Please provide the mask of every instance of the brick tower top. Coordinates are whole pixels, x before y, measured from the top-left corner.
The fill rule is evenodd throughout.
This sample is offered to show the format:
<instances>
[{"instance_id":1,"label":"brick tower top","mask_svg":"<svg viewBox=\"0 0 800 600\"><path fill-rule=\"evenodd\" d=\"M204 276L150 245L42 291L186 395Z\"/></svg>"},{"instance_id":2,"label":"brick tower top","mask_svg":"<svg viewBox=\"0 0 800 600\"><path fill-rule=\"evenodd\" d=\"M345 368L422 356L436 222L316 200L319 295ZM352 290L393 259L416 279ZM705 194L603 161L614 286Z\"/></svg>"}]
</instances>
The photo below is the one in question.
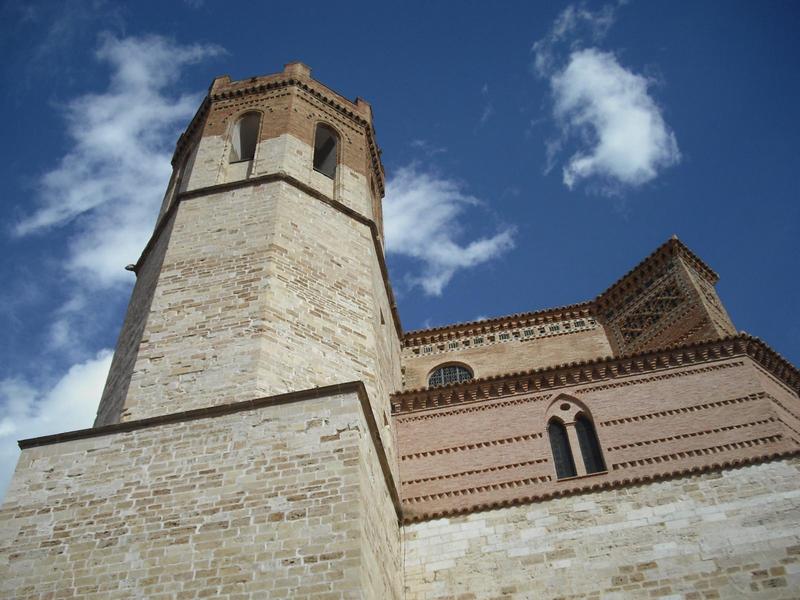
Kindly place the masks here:
<instances>
[{"instance_id":1,"label":"brick tower top","mask_svg":"<svg viewBox=\"0 0 800 600\"><path fill-rule=\"evenodd\" d=\"M382 241L383 235L381 200L385 189L384 169L376 140L371 105L360 97L351 101L311 77L311 69L303 63L294 62L286 65L282 72L235 81L226 75L215 78L206 97L188 127L178 140L173 158L174 176L163 203L161 215L167 211L177 193L276 174L292 177L327 197L342 203L376 224ZM281 144L263 144L269 140L281 140ZM306 156L310 148L313 156Z\"/></svg>"}]
</instances>

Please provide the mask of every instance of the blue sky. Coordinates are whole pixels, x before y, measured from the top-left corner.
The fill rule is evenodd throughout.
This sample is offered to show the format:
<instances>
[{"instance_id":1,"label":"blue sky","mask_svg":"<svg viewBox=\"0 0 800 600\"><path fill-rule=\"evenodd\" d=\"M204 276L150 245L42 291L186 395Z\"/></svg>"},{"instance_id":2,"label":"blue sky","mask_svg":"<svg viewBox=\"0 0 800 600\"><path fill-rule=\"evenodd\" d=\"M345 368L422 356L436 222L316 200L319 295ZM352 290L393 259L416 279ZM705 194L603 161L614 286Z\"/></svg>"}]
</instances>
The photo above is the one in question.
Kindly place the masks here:
<instances>
[{"instance_id":1,"label":"blue sky","mask_svg":"<svg viewBox=\"0 0 800 600\"><path fill-rule=\"evenodd\" d=\"M312 66L314 77L348 97L362 96L372 103L389 184L386 207L390 268L405 330L574 303L593 298L674 233L722 275L718 290L737 327L760 337L795 364L800 364L800 325L793 315L799 302L800 211L798 207L800 71L800 6L794 2L464 3L241 3L210 0L117 3L95 2L6 2L0 9L3 84L2 179L5 184L0 301L4 339L0 355L0 494L16 459L15 439L90 426L133 281L123 266L135 261L149 234L169 174L171 149L214 76L227 73L236 79L280 71L284 63L298 59Z\"/></svg>"}]
</instances>

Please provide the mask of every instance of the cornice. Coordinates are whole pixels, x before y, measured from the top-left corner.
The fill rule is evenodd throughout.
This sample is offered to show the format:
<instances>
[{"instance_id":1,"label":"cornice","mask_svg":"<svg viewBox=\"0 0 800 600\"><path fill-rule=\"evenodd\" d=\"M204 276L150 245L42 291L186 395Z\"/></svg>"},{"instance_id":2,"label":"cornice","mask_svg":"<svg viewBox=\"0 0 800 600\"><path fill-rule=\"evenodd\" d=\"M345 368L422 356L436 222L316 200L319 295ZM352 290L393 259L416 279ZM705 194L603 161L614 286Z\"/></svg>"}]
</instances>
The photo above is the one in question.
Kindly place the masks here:
<instances>
[{"instance_id":1,"label":"cornice","mask_svg":"<svg viewBox=\"0 0 800 600\"><path fill-rule=\"evenodd\" d=\"M621 477L599 481L590 476L575 478L576 485L566 485L558 489L538 494L533 494L470 506L426 512L410 516L406 515L403 522L409 524L437 519L518 506L567 496L648 484L652 482L669 480L740 467L800 456L800 450L791 449L769 452L761 456L736 458L728 460L720 460L709 464L673 469L663 472ZM406 511L412 507L406 506Z\"/></svg>"},{"instance_id":2,"label":"cornice","mask_svg":"<svg viewBox=\"0 0 800 600\"><path fill-rule=\"evenodd\" d=\"M409 390L391 396L392 413L397 415L473 402L480 402L517 394L550 391L560 387L588 384L726 359L746 354L796 393L800 392L800 371L759 339L744 333L718 339L673 346L615 357L607 357L552 366L526 371L486 377L440 387Z\"/></svg>"},{"instance_id":3,"label":"cornice","mask_svg":"<svg viewBox=\"0 0 800 600\"><path fill-rule=\"evenodd\" d=\"M472 321L452 324L425 329L407 331L403 337L404 347L413 346L458 337L464 335L477 335L489 333L501 330L540 324L567 318L593 317L591 300L570 305L508 315L477 321Z\"/></svg>"}]
</instances>

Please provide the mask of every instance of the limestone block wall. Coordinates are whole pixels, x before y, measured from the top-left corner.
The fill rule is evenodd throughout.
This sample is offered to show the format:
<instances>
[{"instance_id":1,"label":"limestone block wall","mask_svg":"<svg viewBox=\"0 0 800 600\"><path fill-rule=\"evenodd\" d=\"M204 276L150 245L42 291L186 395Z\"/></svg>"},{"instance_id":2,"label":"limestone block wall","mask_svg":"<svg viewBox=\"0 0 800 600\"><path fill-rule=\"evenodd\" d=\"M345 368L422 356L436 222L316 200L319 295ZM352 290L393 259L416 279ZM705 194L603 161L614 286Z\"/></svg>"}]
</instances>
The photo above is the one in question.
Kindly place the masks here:
<instances>
[{"instance_id":1,"label":"limestone block wall","mask_svg":"<svg viewBox=\"0 0 800 600\"><path fill-rule=\"evenodd\" d=\"M800 585L800 460L794 458L638 486L559 498L537 503L412 524L404 527L406 600L460 599L465 600L496 599L674 598L693 599L724 598L796 598Z\"/></svg>"},{"instance_id":2,"label":"limestone block wall","mask_svg":"<svg viewBox=\"0 0 800 600\"><path fill-rule=\"evenodd\" d=\"M176 419L145 427L24 449L0 515L0 598L80 597L90 599L256 598L401 598L400 533L392 503L365 408L367 402L355 391L294 400L272 399L270 403L197 418Z\"/></svg>"},{"instance_id":3,"label":"limestone block wall","mask_svg":"<svg viewBox=\"0 0 800 600\"><path fill-rule=\"evenodd\" d=\"M352 380L363 380L373 403L376 422L382 425L384 443L393 457L395 445L388 426L391 412L388 395L399 390L401 385L399 338L395 329L372 235L368 227L288 184L280 183L282 201L277 204L275 219L275 241L270 245L267 259L271 280L263 300L267 330L262 337L259 358L259 390L265 395L287 390Z\"/></svg>"},{"instance_id":4,"label":"limestone block wall","mask_svg":"<svg viewBox=\"0 0 800 600\"><path fill-rule=\"evenodd\" d=\"M129 316L137 325L124 330L109 382L130 381L130 386L110 384L103 399L99 424L132 420L358 379L367 386L378 423L384 424L384 442L393 454L395 450L389 426L389 395L400 388L400 348L372 234L369 227L287 183L279 181L186 199L176 208L172 230L163 232L158 241L165 257L150 255L140 276L153 299L134 296Z\"/></svg>"},{"instance_id":5,"label":"limestone block wall","mask_svg":"<svg viewBox=\"0 0 800 600\"><path fill-rule=\"evenodd\" d=\"M268 265L268 247L273 238L276 207L275 187L248 188L182 202L177 209L146 325L139 340L132 339L127 342L138 346L138 353L124 403L124 412L111 422L137 419L268 395L260 393L256 376L260 346L258 337L265 329L264 293L269 284ZM152 257L148 256L144 264L148 267ZM160 236L167 239L167 231Z\"/></svg>"}]
</instances>

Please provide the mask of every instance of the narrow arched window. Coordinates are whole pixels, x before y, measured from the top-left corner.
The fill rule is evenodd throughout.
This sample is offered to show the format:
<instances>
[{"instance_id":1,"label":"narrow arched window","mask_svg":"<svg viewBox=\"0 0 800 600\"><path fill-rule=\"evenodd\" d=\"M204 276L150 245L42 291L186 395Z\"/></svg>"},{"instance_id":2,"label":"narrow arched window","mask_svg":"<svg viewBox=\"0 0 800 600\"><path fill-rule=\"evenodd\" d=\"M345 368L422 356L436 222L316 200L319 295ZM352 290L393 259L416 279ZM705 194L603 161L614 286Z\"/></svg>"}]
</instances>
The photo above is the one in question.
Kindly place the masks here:
<instances>
[{"instance_id":1,"label":"narrow arched window","mask_svg":"<svg viewBox=\"0 0 800 600\"><path fill-rule=\"evenodd\" d=\"M576 420L575 427L579 442L582 457L587 473L592 473L601 472L606 470L598 438L593 424L588 418L583 415L579 415Z\"/></svg>"},{"instance_id":2,"label":"narrow arched window","mask_svg":"<svg viewBox=\"0 0 800 600\"><path fill-rule=\"evenodd\" d=\"M557 419L553 419L549 422L548 431L557 477L559 479L576 476L577 474L566 429L563 423Z\"/></svg>"},{"instance_id":3,"label":"narrow arched window","mask_svg":"<svg viewBox=\"0 0 800 600\"><path fill-rule=\"evenodd\" d=\"M250 112L241 116L234 125L231 136L231 147L230 162L248 161L253 160L258 140L260 121L260 114L256 112Z\"/></svg>"},{"instance_id":4,"label":"narrow arched window","mask_svg":"<svg viewBox=\"0 0 800 600\"><path fill-rule=\"evenodd\" d=\"M449 365L435 369L429 377L428 383L429 387L441 386L446 384L463 382L472 379L472 373L467 367L456 365Z\"/></svg>"},{"instance_id":5,"label":"narrow arched window","mask_svg":"<svg viewBox=\"0 0 800 600\"><path fill-rule=\"evenodd\" d=\"M337 155L338 137L334 130L325 125L321 124L317 126L315 136L314 145L313 166L315 170L331 178L335 177L337 162Z\"/></svg>"}]
</instances>

